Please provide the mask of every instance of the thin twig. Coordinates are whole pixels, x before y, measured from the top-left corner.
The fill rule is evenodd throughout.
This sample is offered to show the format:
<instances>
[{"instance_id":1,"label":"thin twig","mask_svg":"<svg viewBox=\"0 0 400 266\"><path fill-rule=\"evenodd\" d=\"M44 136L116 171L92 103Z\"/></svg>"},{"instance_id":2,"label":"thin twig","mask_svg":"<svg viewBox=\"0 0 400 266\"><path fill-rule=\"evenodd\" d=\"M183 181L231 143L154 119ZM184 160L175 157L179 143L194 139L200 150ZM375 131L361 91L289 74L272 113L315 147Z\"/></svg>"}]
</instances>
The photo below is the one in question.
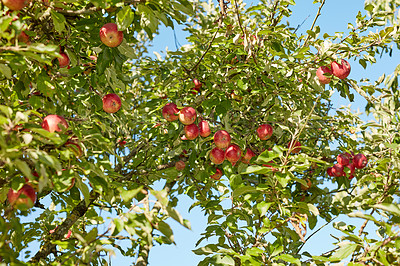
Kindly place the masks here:
<instances>
[{"instance_id":1,"label":"thin twig","mask_svg":"<svg viewBox=\"0 0 400 266\"><path fill-rule=\"evenodd\" d=\"M325 2L325 0L323 0L321 3L321 4L315 17L310 29L312 31L315 25L318 18L321 14L322 7L324 6ZM308 43L310 36L311 35L308 35L303 45L302 46L302 47L306 46L307 42Z\"/></svg>"}]
</instances>

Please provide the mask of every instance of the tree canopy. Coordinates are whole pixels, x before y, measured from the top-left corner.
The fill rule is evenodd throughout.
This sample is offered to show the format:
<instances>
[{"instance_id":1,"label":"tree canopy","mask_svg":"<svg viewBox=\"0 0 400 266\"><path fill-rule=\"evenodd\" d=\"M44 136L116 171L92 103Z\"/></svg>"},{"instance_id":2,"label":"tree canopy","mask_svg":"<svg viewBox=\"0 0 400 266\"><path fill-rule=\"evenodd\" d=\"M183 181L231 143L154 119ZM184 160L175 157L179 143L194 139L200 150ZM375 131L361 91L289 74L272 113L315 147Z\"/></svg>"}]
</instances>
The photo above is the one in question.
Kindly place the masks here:
<instances>
[{"instance_id":1,"label":"tree canopy","mask_svg":"<svg viewBox=\"0 0 400 266\"><path fill-rule=\"evenodd\" d=\"M206 256L198 265L301 265L348 261L350 265L395 265L400 263L400 242L398 228L400 220L399 191L400 156L398 66L390 76L383 75L377 80L353 79L349 65L359 64L365 68L373 68L380 56L389 56L400 47L399 1L387 0L365 1L365 7L348 26L349 33L337 32L332 36L319 30L318 18L327 0L313 1L319 8L310 29L302 32L286 21L292 14L293 0L262 0L248 7L240 0L222 1L155 0L37 1L2 0L0 27L0 263L18 265L109 265L109 257L118 250L123 256L131 257L134 265L147 265L152 246L174 244L174 234L169 223L173 220L190 229L190 222L177 212L178 196L185 194L192 199L192 208L200 208L207 217L208 225L198 242L193 254ZM149 56L148 47L162 25L173 28L180 23L188 33L188 44L157 58ZM336 249L313 255L302 246L311 238L318 236L317 222L332 224L337 230ZM350 101L362 96L366 101L365 113L373 116L376 121L367 123L349 108L340 108L331 100L334 90ZM361 228L339 221L341 215L364 220ZM369 234L365 229L369 223L378 227L377 235ZM164 188L156 189L160 181Z\"/></svg>"}]
</instances>

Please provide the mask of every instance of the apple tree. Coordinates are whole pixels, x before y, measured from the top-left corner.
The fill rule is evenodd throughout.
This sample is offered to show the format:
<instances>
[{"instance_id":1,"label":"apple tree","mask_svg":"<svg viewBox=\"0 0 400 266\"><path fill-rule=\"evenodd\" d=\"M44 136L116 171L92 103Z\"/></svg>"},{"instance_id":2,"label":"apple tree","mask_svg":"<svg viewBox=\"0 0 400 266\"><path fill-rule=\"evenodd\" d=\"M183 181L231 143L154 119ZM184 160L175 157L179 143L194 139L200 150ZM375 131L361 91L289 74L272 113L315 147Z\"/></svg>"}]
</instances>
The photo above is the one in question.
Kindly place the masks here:
<instances>
[{"instance_id":1,"label":"apple tree","mask_svg":"<svg viewBox=\"0 0 400 266\"><path fill-rule=\"evenodd\" d=\"M195 255L205 255L199 265L260 265L319 264L347 261L353 265L391 265L400 263L398 223L400 217L399 200L399 112L398 70L373 82L367 78L356 80L352 77L351 64L373 69L379 56L390 56L399 46L399 3L387 0L366 1L365 7L348 25L347 34L339 32L332 36L321 32L317 22L326 0L313 1L319 7L311 28L301 33L287 21L295 0L263 0L249 8L240 0L213 4L209 1L165 0L29 1L3 0L1 8L0 85L0 184L1 230L0 255L2 263L42 265L108 264L108 257L118 251L138 265L147 265L152 246L175 244L170 223L171 219L190 229L190 223L177 212L178 196L185 194L192 199L192 208L199 208L207 215L208 225L194 249ZM162 23L169 28L182 23L188 33L188 45L154 58L147 54L147 48ZM303 246L327 224L335 228L337 249L311 255ZM331 95L336 91L349 102L365 100L365 112L375 118L374 122L365 122L352 109L336 107ZM345 216L363 220L361 227L339 221ZM376 227L376 235L370 234L366 226Z\"/></svg>"}]
</instances>

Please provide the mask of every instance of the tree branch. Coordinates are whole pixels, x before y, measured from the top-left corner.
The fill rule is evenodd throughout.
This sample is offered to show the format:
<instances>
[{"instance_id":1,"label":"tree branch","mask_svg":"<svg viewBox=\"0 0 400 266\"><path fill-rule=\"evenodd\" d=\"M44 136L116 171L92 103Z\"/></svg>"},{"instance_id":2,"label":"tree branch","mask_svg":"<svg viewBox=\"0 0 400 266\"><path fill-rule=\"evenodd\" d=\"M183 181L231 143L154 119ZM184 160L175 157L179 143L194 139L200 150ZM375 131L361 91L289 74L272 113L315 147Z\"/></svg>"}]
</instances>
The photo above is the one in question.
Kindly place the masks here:
<instances>
[{"instance_id":1,"label":"tree branch","mask_svg":"<svg viewBox=\"0 0 400 266\"><path fill-rule=\"evenodd\" d=\"M41 260L44 259L51 253L55 250L57 245L52 243L53 240L61 240L68 231L77 220L86 214L90 206L99 196L99 194L92 191L90 198L89 204L87 206L85 200L81 200L81 202L77 205L76 205L72 211L60 226L57 227L53 233L48 236L38 252L31 258L30 263L37 263Z\"/></svg>"}]
</instances>

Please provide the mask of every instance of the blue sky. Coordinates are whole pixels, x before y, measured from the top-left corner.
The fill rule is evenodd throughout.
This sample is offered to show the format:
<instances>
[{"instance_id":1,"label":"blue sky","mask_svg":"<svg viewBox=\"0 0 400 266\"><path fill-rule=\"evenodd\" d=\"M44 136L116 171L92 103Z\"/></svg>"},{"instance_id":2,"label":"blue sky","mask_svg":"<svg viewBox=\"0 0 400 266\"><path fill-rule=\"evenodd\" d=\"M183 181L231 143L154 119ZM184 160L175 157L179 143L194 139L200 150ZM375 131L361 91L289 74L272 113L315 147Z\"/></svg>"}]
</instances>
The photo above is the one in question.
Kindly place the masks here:
<instances>
[{"instance_id":1,"label":"blue sky","mask_svg":"<svg viewBox=\"0 0 400 266\"><path fill-rule=\"evenodd\" d=\"M186 195L179 198L178 210L184 218L190 220L192 226L192 230L188 230L173 221L169 221L174 231L176 245L166 246L155 246L150 252L150 266L168 265L181 266L187 266L196 265L203 258L194 254L190 250L196 249L195 244L206 227L206 218L201 212L199 208L194 208L190 213L186 212L192 203ZM323 8L317 23L320 27L322 32L332 35L336 32L348 32L347 27L348 23L355 23L355 18L358 11L363 10L364 2L360 0L356 1L342 0L328 0ZM392 74L400 58L399 52L394 52L392 59L386 55L381 59L372 68L369 64L365 71L357 62L351 61L352 71L349 78L359 80L364 77L368 77L371 80L375 80L384 73ZM293 8L293 16L289 18L290 24L294 27L302 23L306 19L298 32L304 32L309 29L320 4L312 4L313 0L297 0L298 4ZM330 224L322 230L307 242L302 251L308 250L315 255L332 249L334 240L329 234L341 235ZM170 28L166 29L161 29L161 34L155 38L151 50L161 53L168 45L168 50L175 50L175 44L174 33ZM356 95L355 103L352 103L352 109L363 111L365 100L361 97ZM333 100L335 107L339 107L342 105L350 105L348 101L339 97L338 93L334 93ZM180 31L177 26L175 33L178 43L182 45L187 43L185 39L187 33ZM113 260L114 263L123 265L132 264L132 260L126 260L117 255ZM359 227L362 221L344 217L340 217L335 221L349 221ZM372 233L374 228L371 226L366 228ZM258 1L246 1L249 5ZM316 229L323 224L318 222ZM307 236L312 233L309 229ZM369 119L365 116L362 117Z\"/></svg>"}]
</instances>

